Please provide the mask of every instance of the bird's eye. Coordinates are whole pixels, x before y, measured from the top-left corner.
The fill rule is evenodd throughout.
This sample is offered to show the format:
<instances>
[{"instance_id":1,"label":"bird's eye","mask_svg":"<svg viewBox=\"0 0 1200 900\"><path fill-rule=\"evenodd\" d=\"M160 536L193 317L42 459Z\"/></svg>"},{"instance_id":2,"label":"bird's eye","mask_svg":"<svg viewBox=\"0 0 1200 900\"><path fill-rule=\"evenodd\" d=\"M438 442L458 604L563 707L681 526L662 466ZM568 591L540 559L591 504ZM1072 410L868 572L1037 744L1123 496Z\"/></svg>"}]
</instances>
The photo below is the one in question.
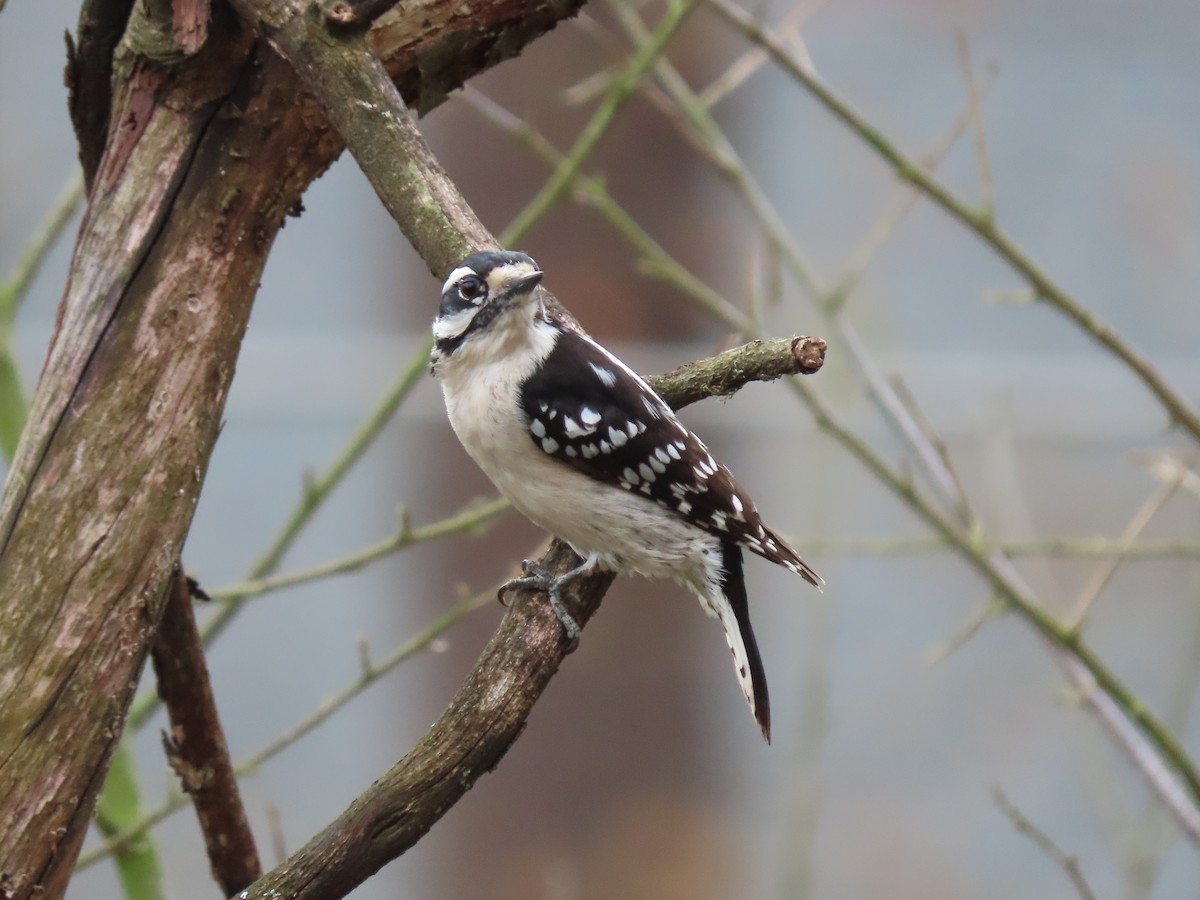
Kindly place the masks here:
<instances>
[{"instance_id":1,"label":"bird's eye","mask_svg":"<svg viewBox=\"0 0 1200 900\"><path fill-rule=\"evenodd\" d=\"M461 297L466 300L476 302L486 294L486 288L481 279L473 275L469 275L461 280L459 284L458 291Z\"/></svg>"}]
</instances>

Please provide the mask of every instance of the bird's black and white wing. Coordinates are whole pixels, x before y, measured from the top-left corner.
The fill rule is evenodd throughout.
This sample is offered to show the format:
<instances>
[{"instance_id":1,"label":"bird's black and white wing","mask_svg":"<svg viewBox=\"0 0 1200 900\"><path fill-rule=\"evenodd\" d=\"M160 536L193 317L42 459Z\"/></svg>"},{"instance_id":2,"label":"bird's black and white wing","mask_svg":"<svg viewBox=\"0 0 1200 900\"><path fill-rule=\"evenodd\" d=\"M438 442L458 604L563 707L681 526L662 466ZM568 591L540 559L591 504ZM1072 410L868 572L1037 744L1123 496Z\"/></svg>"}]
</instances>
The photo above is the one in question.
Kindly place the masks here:
<instances>
[{"instance_id":1,"label":"bird's black and white wing","mask_svg":"<svg viewBox=\"0 0 1200 900\"><path fill-rule=\"evenodd\" d=\"M819 587L821 578L777 535L765 526L753 504L726 467L716 462L704 443L680 422L671 409L644 380L601 346L583 335L564 330L547 357L522 386L520 401L528 422L529 437L542 451L590 477L647 498L721 540L730 541L792 571Z\"/></svg>"}]
</instances>

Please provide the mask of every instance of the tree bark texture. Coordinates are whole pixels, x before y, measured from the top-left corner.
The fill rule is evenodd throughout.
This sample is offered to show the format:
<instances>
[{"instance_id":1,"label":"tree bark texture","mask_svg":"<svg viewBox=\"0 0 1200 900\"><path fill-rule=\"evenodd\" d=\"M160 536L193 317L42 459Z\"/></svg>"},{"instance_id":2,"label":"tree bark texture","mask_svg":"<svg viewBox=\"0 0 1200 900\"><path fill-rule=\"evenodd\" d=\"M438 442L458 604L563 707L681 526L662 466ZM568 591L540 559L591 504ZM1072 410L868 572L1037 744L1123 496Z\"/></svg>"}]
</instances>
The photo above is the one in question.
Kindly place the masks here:
<instances>
[{"instance_id":1,"label":"tree bark texture","mask_svg":"<svg viewBox=\"0 0 1200 900\"><path fill-rule=\"evenodd\" d=\"M0 504L0 897L55 897L63 894L153 634L205 474L259 276L275 235L309 183L337 157L343 142L284 61L243 27L224 4L214 4L207 42L193 56L162 54L153 27L173 37L170 3L138 3L113 55L111 92L104 91L102 47L111 45L113 15L129 3L88 2L84 12L106 27L82 27L71 56L76 85L72 108L91 189L50 349ZM512 0L439 0L412 4L379 22L371 38L410 103L428 110L467 77L505 58L579 8L577 3L535 6ZM102 152L97 154L95 103L110 106ZM151 20L156 9L168 12L165 22Z\"/></svg>"},{"instance_id":2,"label":"tree bark texture","mask_svg":"<svg viewBox=\"0 0 1200 900\"><path fill-rule=\"evenodd\" d=\"M204 840L212 874L225 896L235 894L262 876L262 869L218 714L200 636L193 613L193 583L177 568L168 591L164 611L150 651L159 693L169 714L170 734L163 733L163 747L184 791L191 796Z\"/></svg>"}]
</instances>

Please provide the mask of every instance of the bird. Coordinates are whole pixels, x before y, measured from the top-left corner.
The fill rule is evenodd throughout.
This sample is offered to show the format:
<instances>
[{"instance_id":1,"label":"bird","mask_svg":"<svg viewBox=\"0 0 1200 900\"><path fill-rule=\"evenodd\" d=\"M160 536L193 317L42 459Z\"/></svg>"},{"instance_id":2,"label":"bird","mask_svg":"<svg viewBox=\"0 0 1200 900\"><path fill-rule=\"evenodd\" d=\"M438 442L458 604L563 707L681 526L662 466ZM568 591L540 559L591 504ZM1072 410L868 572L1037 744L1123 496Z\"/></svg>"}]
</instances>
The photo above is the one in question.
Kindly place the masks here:
<instances>
[{"instance_id":1,"label":"bird","mask_svg":"<svg viewBox=\"0 0 1200 900\"><path fill-rule=\"evenodd\" d=\"M516 251L480 251L467 256L446 277L432 328L431 372L441 385L449 422L465 450L513 507L541 528L568 544L583 561L558 579L526 562L526 574L505 587L531 586L545 591L573 649L581 631L562 602L563 591L578 577L600 570L674 580L695 594L706 612L722 624L743 694L766 740L770 741L770 703L764 667L751 624L743 567L745 549L793 572L820 589L824 581L786 541L764 524L753 502L731 474L645 380L587 334L541 286L544 273L529 255Z\"/></svg>"}]
</instances>

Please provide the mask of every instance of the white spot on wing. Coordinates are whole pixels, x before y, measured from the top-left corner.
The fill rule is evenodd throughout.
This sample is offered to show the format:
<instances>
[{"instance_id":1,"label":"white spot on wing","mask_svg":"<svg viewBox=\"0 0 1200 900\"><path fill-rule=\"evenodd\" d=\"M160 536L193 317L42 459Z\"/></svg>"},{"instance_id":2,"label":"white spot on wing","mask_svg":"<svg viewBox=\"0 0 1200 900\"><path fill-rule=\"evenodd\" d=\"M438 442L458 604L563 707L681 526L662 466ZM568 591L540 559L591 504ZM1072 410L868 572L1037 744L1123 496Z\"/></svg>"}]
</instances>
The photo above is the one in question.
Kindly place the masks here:
<instances>
[{"instance_id":1,"label":"white spot on wing","mask_svg":"<svg viewBox=\"0 0 1200 900\"><path fill-rule=\"evenodd\" d=\"M580 413L580 417L583 422L588 425L595 425L599 423L601 419L601 414L595 410L588 407L583 407Z\"/></svg>"},{"instance_id":2,"label":"white spot on wing","mask_svg":"<svg viewBox=\"0 0 1200 900\"><path fill-rule=\"evenodd\" d=\"M530 430L533 435L538 438L544 438L547 434L545 425L543 421L535 418L530 422Z\"/></svg>"},{"instance_id":3,"label":"white spot on wing","mask_svg":"<svg viewBox=\"0 0 1200 900\"><path fill-rule=\"evenodd\" d=\"M610 388L614 387L617 381L617 375L611 370L593 363L588 363L597 377L604 385Z\"/></svg>"},{"instance_id":4,"label":"white spot on wing","mask_svg":"<svg viewBox=\"0 0 1200 900\"><path fill-rule=\"evenodd\" d=\"M648 464L643 462L639 465L638 470L642 477L644 479L648 482L653 482L656 476L655 473Z\"/></svg>"},{"instance_id":5,"label":"white spot on wing","mask_svg":"<svg viewBox=\"0 0 1200 900\"><path fill-rule=\"evenodd\" d=\"M629 436L623 431L619 430L615 427L610 426L608 433L609 439L614 447L620 447L627 443Z\"/></svg>"},{"instance_id":6,"label":"white spot on wing","mask_svg":"<svg viewBox=\"0 0 1200 900\"><path fill-rule=\"evenodd\" d=\"M545 437L541 443L543 449L546 453L551 454L555 453L559 448L558 442L553 437Z\"/></svg>"}]
</instances>

